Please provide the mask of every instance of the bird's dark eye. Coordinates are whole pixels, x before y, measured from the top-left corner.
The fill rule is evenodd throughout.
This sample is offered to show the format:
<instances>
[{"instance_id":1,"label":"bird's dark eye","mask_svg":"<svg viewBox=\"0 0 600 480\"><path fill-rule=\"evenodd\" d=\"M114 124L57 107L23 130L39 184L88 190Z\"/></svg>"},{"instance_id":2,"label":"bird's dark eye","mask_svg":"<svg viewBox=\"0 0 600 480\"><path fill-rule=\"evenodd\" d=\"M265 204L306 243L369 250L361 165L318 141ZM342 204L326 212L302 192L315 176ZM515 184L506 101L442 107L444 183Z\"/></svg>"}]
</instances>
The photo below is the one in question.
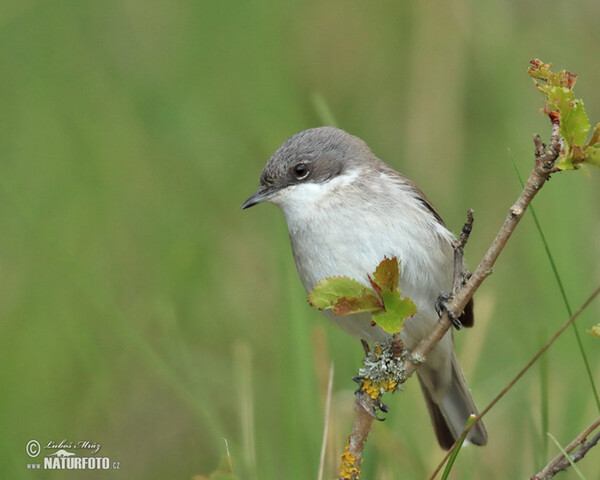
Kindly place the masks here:
<instances>
[{"instance_id":1,"label":"bird's dark eye","mask_svg":"<svg viewBox=\"0 0 600 480\"><path fill-rule=\"evenodd\" d=\"M293 168L293 172L295 177L300 180L305 178L307 177L309 173L309 169L307 164L303 163L298 163L300 164L296 164Z\"/></svg>"}]
</instances>

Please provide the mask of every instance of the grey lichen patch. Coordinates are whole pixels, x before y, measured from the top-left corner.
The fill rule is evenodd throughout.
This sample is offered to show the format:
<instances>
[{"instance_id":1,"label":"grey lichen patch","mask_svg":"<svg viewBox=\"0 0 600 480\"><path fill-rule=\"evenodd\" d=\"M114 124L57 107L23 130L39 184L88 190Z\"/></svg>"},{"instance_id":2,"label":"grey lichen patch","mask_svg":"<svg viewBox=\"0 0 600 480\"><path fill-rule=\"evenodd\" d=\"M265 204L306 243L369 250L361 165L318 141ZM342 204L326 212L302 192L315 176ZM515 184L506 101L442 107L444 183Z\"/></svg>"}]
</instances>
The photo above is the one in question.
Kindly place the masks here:
<instances>
[{"instance_id":1,"label":"grey lichen patch","mask_svg":"<svg viewBox=\"0 0 600 480\"><path fill-rule=\"evenodd\" d=\"M376 344L364 359L363 366L358 373L360 378L367 379L375 383L383 383L388 384L392 381L399 389L401 384L406 380L406 370L403 365L406 359L411 355L405 348L400 355L395 354L392 339Z\"/></svg>"},{"instance_id":2,"label":"grey lichen patch","mask_svg":"<svg viewBox=\"0 0 600 480\"><path fill-rule=\"evenodd\" d=\"M426 359L423 355L417 354L415 354L410 356L410 361L414 364L418 365L423 364L426 360Z\"/></svg>"}]
</instances>

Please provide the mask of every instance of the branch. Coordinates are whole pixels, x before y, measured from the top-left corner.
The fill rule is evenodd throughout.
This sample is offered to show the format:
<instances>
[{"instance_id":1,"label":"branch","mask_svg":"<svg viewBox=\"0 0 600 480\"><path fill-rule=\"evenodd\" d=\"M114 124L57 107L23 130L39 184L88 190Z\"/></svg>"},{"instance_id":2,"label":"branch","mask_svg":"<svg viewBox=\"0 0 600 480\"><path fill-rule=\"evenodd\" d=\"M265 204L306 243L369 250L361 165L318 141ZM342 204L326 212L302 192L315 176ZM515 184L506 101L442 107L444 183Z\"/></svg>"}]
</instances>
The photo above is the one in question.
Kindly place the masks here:
<instances>
[{"instance_id":1,"label":"branch","mask_svg":"<svg viewBox=\"0 0 600 480\"><path fill-rule=\"evenodd\" d=\"M383 421L384 419L377 416L377 409L387 413L387 406L380 401L384 392L395 391L398 387L395 379L404 376L396 369L408 355L403 346L399 333L395 333L388 344L378 345L372 350L364 343L366 357L363 363L364 367L359 370L359 375L353 379L361 385L355 393L354 409L356 413L355 421L345 449L339 469L339 480L356 480L360 477L361 456L374 420Z\"/></svg>"},{"instance_id":2,"label":"branch","mask_svg":"<svg viewBox=\"0 0 600 480\"><path fill-rule=\"evenodd\" d=\"M531 477L530 480L544 480L552 477L558 473L567 469L571 464L571 462L575 463L582 459L590 449L596 445L600 439L600 431L590 440L586 442L588 435L592 433L596 428L600 427L600 416L585 429L571 442L564 448L565 452L569 453L578 446L581 446L574 455L571 455L571 461L562 454L562 452L555 457L539 472Z\"/></svg>"},{"instance_id":3,"label":"branch","mask_svg":"<svg viewBox=\"0 0 600 480\"><path fill-rule=\"evenodd\" d=\"M546 147L541 141L539 135L534 135L535 153L535 164L522 192L516 202L510 208L503 225L477 268L465 285L454 297L447 308L459 316L468 302L484 280L492 273L493 266L525 212L532 200L545 183L556 170L554 165L560 151L560 140L558 132L559 128L557 124L553 124L550 146ZM445 311L431 333L417 345L407 363L407 376L411 375L442 338L452 325Z\"/></svg>"},{"instance_id":4,"label":"branch","mask_svg":"<svg viewBox=\"0 0 600 480\"><path fill-rule=\"evenodd\" d=\"M457 293L466 282L467 279L470 274L465 271L463 259L464 253L464 249L471 233L473 227L474 217L474 212L472 208L467 211L467 220L462 228L461 235L454 245L454 271L453 290L453 294Z\"/></svg>"},{"instance_id":5,"label":"branch","mask_svg":"<svg viewBox=\"0 0 600 480\"><path fill-rule=\"evenodd\" d=\"M471 425L465 428L464 433L468 433L476 423L480 421L489 411L516 383L535 363L539 358L562 334L588 306L600 293L600 285L595 290L586 300L581 306L557 331L552 337L534 356L509 383L475 418ZM453 445L429 478L429 480L433 480L437 475L452 453L459 443L458 439Z\"/></svg>"},{"instance_id":6,"label":"branch","mask_svg":"<svg viewBox=\"0 0 600 480\"><path fill-rule=\"evenodd\" d=\"M451 327L448 311L453 312L455 316L459 316L480 285L492 272L493 266L532 200L545 183L556 170L555 166L560 150L559 126L555 123L552 128L550 146L543 144L538 134L534 136L535 152L535 160L534 167L517 201L512 205L502 226L476 270L466 282L464 286L457 291L433 329L399 365L399 369L403 372L402 381L407 380L425 360L428 355ZM355 404L356 417L352 432L349 438L340 468L340 479L356 479L360 474L360 461L363 449L374 418L373 414L375 405L367 404L358 395ZM469 216L466 229L457 244L458 248L464 247L473 219ZM455 271L455 289L457 281L457 275ZM470 426L474 426L478 420L477 418ZM462 255L461 251L454 255Z\"/></svg>"},{"instance_id":7,"label":"branch","mask_svg":"<svg viewBox=\"0 0 600 480\"><path fill-rule=\"evenodd\" d=\"M372 423L377 418L373 413L376 407L376 402L367 394L362 391L358 391L355 398L354 404L354 408L356 415L352 431L349 437L344 454L342 454L342 462L340 466L339 480L357 480L360 476L360 467L362 459L362 453L368 437Z\"/></svg>"}]
</instances>

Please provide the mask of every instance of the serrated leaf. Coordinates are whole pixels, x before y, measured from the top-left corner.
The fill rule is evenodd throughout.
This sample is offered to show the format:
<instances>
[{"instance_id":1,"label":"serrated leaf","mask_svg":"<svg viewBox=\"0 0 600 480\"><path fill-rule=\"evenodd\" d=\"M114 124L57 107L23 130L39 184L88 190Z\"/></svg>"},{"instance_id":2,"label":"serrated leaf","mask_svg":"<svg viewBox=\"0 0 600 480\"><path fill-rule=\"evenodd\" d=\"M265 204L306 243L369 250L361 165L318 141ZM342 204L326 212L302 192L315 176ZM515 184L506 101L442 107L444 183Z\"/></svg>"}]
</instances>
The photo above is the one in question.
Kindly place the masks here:
<instances>
[{"instance_id":1,"label":"serrated leaf","mask_svg":"<svg viewBox=\"0 0 600 480\"><path fill-rule=\"evenodd\" d=\"M379 264L373 274L373 280L382 290L393 291L397 290L399 279L399 264L396 257L390 258L385 257Z\"/></svg>"},{"instance_id":2,"label":"serrated leaf","mask_svg":"<svg viewBox=\"0 0 600 480\"><path fill-rule=\"evenodd\" d=\"M408 298L401 298L399 290L394 292L383 292L382 297L385 307L385 311L373 313L372 318L382 329L388 333L392 334L400 332L403 327L404 320L413 316L417 311L416 305Z\"/></svg>"},{"instance_id":3,"label":"serrated leaf","mask_svg":"<svg viewBox=\"0 0 600 480\"><path fill-rule=\"evenodd\" d=\"M365 290L361 296L353 297L343 297L334 302L333 307L333 311L335 315L343 315L366 312L375 312L379 310L384 310L379 300L375 295L369 293Z\"/></svg>"},{"instance_id":4,"label":"serrated leaf","mask_svg":"<svg viewBox=\"0 0 600 480\"><path fill-rule=\"evenodd\" d=\"M531 65L528 69L528 73L534 80L537 79L542 81L551 86L558 86L565 87L572 89L577 79L577 75L565 70L556 73L551 70L552 63L547 64L538 59L535 59L530 62Z\"/></svg>"},{"instance_id":5,"label":"serrated leaf","mask_svg":"<svg viewBox=\"0 0 600 480\"><path fill-rule=\"evenodd\" d=\"M357 297L361 296L366 287L355 280L344 276L328 277L323 279L318 282L308 296L308 300L311 305L321 309L325 309L332 308L334 303L342 297Z\"/></svg>"},{"instance_id":6,"label":"serrated leaf","mask_svg":"<svg viewBox=\"0 0 600 480\"><path fill-rule=\"evenodd\" d=\"M357 281L343 276L338 277L328 277L319 281L307 297L310 304L322 310L327 309L332 309L336 315L341 315L351 313L357 313L367 311L372 311L381 308L380 303L372 290L369 289Z\"/></svg>"},{"instance_id":7,"label":"serrated leaf","mask_svg":"<svg viewBox=\"0 0 600 480\"><path fill-rule=\"evenodd\" d=\"M332 309L335 315L345 315L364 312L371 312L373 321L388 333L397 333L402 330L404 320L417 312L417 306L408 298L400 298L401 292L397 289L399 280L399 261L394 257L390 259L385 258L378 266L373 274L374 278L368 277L374 290L366 287L354 279L342 276L336 277L330 277L320 280L308 296L309 303L321 310Z\"/></svg>"},{"instance_id":8,"label":"serrated leaf","mask_svg":"<svg viewBox=\"0 0 600 480\"><path fill-rule=\"evenodd\" d=\"M590 128L590 124L589 119L585 111L581 100L574 100L566 109L563 113L561 109L560 116L560 135L571 145L582 146L586 140L587 134Z\"/></svg>"},{"instance_id":9,"label":"serrated leaf","mask_svg":"<svg viewBox=\"0 0 600 480\"><path fill-rule=\"evenodd\" d=\"M556 167L561 170L570 170L581 169L587 172L586 163L600 167L600 123L595 126L589 143L585 144L587 135L591 127L589 119L585 111L582 100L575 98L572 90L577 78L577 76L565 70L557 73L551 71L551 64L546 64L536 58L531 63L528 73L534 81L537 88L546 96L546 105L542 112L550 117L551 122L559 124L559 134L564 140L564 147L560 154Z\"/></svg>"},{"instance_id":10,"label":"serrated leaf","mask_svg":"<svg viewBox=\"0 0 600 480\"><path fill-rule=\"evenodd\" d=\"M564 86L538 85L538 87L546 96L547 104L543 111L545 114L549 115L551 119L558 117L559 123L559 134L565 139L567 146L576 145L580 146L584 143L590 127L589 120L585 111L581 100L575 100L573 91Z\"/></svg>"},{"instance_id":11,"label":"serrated leaf","mask_svg":"<svg viewBox=\"0 0 600 480\"><path fill-rule=\"evenodd\" d=\"M557 169L565 171L572 170L576 169L576 166L573 161L573 157L571 155L567 155L569 156L560 157L560 160L556 163L556 167Z\"/></svg>"},{"instance_id":12,"label":"serrated leaf","mask_svg":"<svg viewBox=\"0 0 600 480\"><path fill-rule=\"evenodd\" d=\"M535 59L530 62L530 66L528 69L528 74L534 79L539 79L545 81L552 72L551 72L550 68L552 64L547 64L538 59Z\"/></svg>"},{"instance_id":13,"label":"serrated leaf","mask_svg":"<svg viewBox=\"0 0 600 480\"><path fill-rule=\"evenodd\" d=\"M555 86L548 85L544 86L540 86L540 90L547 95L547 99L548 103L553 109L560 110L564 110L568 109L571 103L575 100L573 91L565 87L559 86Z\"/></svg>"}]
</instances>

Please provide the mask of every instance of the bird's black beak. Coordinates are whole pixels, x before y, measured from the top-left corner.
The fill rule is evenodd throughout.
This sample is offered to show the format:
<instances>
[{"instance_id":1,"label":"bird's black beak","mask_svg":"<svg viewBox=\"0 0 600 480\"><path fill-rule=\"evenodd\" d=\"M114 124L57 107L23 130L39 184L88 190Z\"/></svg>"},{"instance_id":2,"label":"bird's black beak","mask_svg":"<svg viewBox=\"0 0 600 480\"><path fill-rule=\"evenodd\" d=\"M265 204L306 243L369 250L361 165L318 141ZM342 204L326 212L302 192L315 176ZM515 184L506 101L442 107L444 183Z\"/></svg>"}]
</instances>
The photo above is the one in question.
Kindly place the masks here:
<instances>
[{"instance_id":1,"label":"bird's black beak","mask_svg":"<svg viewBox=\"0 0 600 480\"><path fill-rule=\"evenodd\" d=\"M261 186L257 191L242 204L241 209L246 209L263 202L269 199L269 198L277 191L264 186Z\"/></svg>"}]
</instances>

